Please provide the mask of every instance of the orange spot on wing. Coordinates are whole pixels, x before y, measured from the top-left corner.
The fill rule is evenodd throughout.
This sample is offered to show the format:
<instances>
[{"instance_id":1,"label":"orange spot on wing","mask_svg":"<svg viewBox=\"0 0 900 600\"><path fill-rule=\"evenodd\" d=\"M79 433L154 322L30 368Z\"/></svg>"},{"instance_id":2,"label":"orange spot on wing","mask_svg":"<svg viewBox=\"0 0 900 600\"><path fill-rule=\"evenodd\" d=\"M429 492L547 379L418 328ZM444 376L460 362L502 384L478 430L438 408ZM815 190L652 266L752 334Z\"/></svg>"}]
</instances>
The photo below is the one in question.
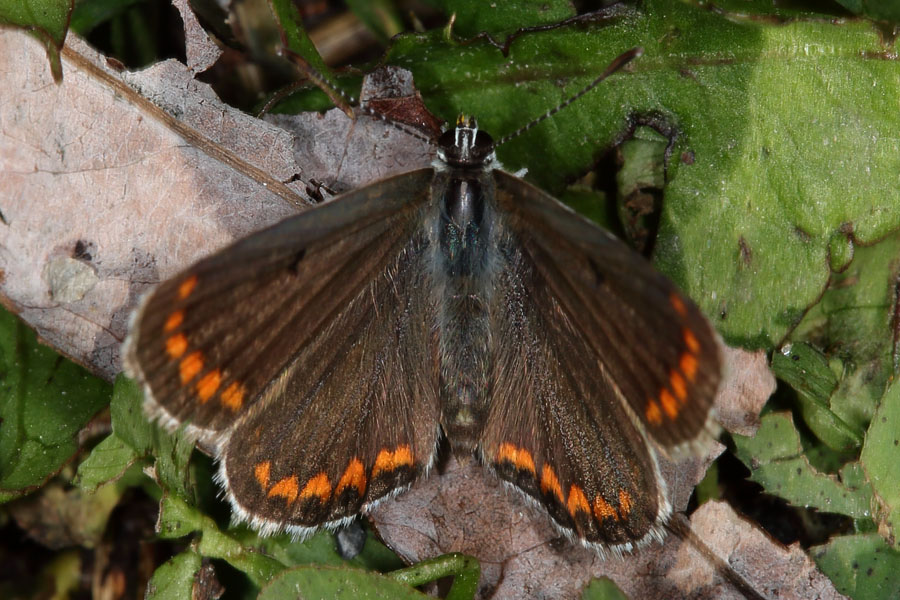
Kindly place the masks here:
<instances>
[{"instance_id":1,"label":"orange spot on wing","mask_svg":"<svg viewBox=\"0 0 900 600\"><path fill-rule=\"evenodd\" d=\"M659 395L659 399L662 406L663 410L670 419L674 420L677 416L679 411L679 407L675 399L667 389L662 389Z\"/></svg>"},{"instance_id":2,"label":"orange spot on wing","mask_svg":"<svg viewBox=\"0 0 900 600\"><path fill-rule=\"evenodd\" d=\"M357 458L353 458L348 465L340 479L336 488L336 493L340 494L345 488L352 487L358 491L360 497L364 497L366 486L366 478L362 462Z\"/></svg>"},{"instance_id":3,"label":"orange spot on wing","mask_svg":"<svg viewBox=\"0 0 900 600\"><path fill-rule=\"evenodd\" d=\"M321 472L308 481L300 494L300 498L318 497L323 504L329 499L331 493L331 484L325 472Z\"/></svg>"},{"instance_id":4,"label":"orange spot on wing","mask_svg":"<svg viewBox=\"0 0 900 600\"><path fill-rule=\"evenodd\" d=\"M673 292L669 298L670 303L675 310L680 316L685 317L687 316L687 309L681 297L677 294Z\"/></svg>"},{"instance_id":5,"label":"orange spot on wing","mask_svg":"<svg viewBox=\"0 0 900 600\"><path fill-rule=\"evenodd\" d=\"M663 418L662 412L658 403L653 399L649 399L645 409L645 417L650 424L657 426L662 424Z\"/></svg>"},{"instance_id":6,"label":"orange spot on wing","mask_svg":"<svg viewBox=\"0 0 900 600\"><path fill-rule=\"evenodd\" d=\"M187 349L188 343L187 339L184 334L179 333L170 337L166 340L166 353L173 359L177 359L181 357Z\"/></svg>"},{"instance_id":7,"label":"orange spot on wing","mask_svg":"<svg viewBox=\"0 0 900 600\"><path fill-rule=\"evenodd\" d=\"M182 282L181 283L178 288L178 298L181 300L185 300L194 290L197 284L198 280L196 275L191 275Z\"/></svg>"},{"instance_id":8,"label":"orange spot on wing","mask_svg":"<svg viewBox=\"0 0 900 600\"><path fill-rule=\"evenodd\" d=\"M170 314L165 323L163 328L164 332L168 333L173 331L179 327L182 323L184 319L184 311L179 310Z\"/></svg>"},{"instance_id":9,"label":"orange spot on wing","mask_svg":"<svg viewBox=\"0 0 900 600\"><path fill-rule=\"evenodd\" d=\"M529 451L523 448L519 448L509 443L502 443L498 451L498 462L508 461L514 465L518 470L525 470L536 476L536 470L532 455Z\"/></svg>"},{"instance_id":10,"label":"orange spot on wing","mask_svg":"<svg viewBox=\"0 0 900 600\"><path fill-rule=\"evenodd\" d=\"M221 401L224 406L235 412L241 408L246 391L243 385L238 382L233 382L221 393Z\"/></svg>"},{"instance_id":11,"label":"orange spot on wing","mask_svg":"<svg viewBox=\"0 0 900 600\"><path fill-rule=\"evenodd\" d=\"M681 370L690 382L694 382L696 377L698 362L696 357L693 354L686 352L681 355L679 365Z\"/></svg>"},{"instance_id":12,"label":"orange spot on wing","mask_svg":"<svg viewBox=\"0 0 900 600\"><path fill-rule=\"evenodd\" d=\"M633 500L630 494L623 488L620 489L618 494L619 500L619 512L623 519L627 519L631 511L633 504Z\"/></svg>"},{"instance_id":13,"label":"orange spot on wing","mask_svg":"<svg viewBox=\"0 0 900 600\"><path fill-rule=\"evenodd\" d=\"M674 392L677 399L682 403L687 399L687 387L683 377L677 371L673 370L670 373L670 384Z\"/></svg>"},{"instance_id":14,"label":"orange spot on wing","mask_svg":"<svg viewBox=\"0 0 900 600\"><path fill-rule=\"evenodd\" d=\"M613 519L618 520L618 515L613 507L601 496L597 495L594 500L593 509L594 514L598 521L602 521L605 519Z\"/></svg>"},{"instance_id":15,"label":"orange spot on wing","mask_svg":"<svg viewBox=\"0 0 900 600\"><path fill-rule=\"evenodd\" d=\"M180 376L182 384L187 384L203 369L204 363L203 353L199 351L195 351L183 359L182 360L179 367L180 371Z\"/></svg>"},{"instance_id":16,"label":"orange spot on wing","mask_svg":"<svg viewBox=\"0 0 900 600\"><path fill-rule=\"evenodd\" d=\"M210 399L217 391L221 383L221 373L217 368L204 375L197 383L196 388L197 394L201 402L204 403Z\"/></svg>"},{"instance_id":17,"label":"orange spot on wing","mask_svg":"<svg viewBox=\"0 0 900 600\"><path fill-rule=\"evenodd\" d=\"M263 490L267 490L270 476L271 465L269 461L264 461L256 465L254 471L254 475Z\"/></svg>"},{"instance_id":18,"label":"orange spot on wing","mask_svg":"<svg viewBox=\"0 0 900 600\"><path fill-rule=\"evenodd\" d=\"M400 445L393 451L382 449L377 456L372 471L372 478L374 478L383 471L389 472L403 466L413 466L413 456L409 445Z\"/></svg>"},{"instance_id":19,"label":"orange spot on wing","mask_svg":"<svg viewBox=\"0 0 900 600\"><path fill-rule=\"evenodd\" d=\"M291 476L282 479L272 486L268 493L268 497L281 497L285 498L288 504L292 504L296 499L299 493L298 480L296 476Z\"/></svg>"},{"instance_id":20,"label":"orange spot on wing","mask_svg":"<svg viewBox=\"0 0 900 600\"><path fill-rule=\"evenodd\" d=\"M563 499L562 490L558 479L552 467L546 464L542 468L540 487L543 494L552 493L560 503L563 503Z\"/></svg>"},{"instance_id":21,"label":"orange spot on wing","mask_svg":"<svg viewBox=\"0 0 900 600\"><path fill-rule=\"evenodd\" d=\"M694 354L698 353L700 349L700 345L699 342L691 330L687 328L683 328L683 338L686 345L689 351Z\"/></svg>"},{"instance_id":22,"label":"orange spot on wing","mask_svg":"<svg viewBox=\"0 0 900 600\"><path fill-rule=\"evenodd\" d=\"M578 486L573 484L570 489L567 507L569 513L574 519L578 511L588 514L591 512L589 503L582 489Z\"/></svg>"}]
</instances>

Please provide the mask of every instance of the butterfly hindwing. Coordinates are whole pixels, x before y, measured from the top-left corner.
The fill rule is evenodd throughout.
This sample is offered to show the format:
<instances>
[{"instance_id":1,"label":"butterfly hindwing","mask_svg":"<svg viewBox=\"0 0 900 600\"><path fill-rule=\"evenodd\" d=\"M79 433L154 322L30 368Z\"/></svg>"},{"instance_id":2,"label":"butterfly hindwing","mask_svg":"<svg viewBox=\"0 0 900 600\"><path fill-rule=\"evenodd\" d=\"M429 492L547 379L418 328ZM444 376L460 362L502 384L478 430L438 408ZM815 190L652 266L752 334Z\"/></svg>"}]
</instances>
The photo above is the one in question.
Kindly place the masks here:
<instances>
[{"instance_id":1,"label":"butterfly hindwing","mask_svg":"<svg viewBox=\"0 0 900 600\"><path fill-rule=\"evenodd\" d=\"M582 337L595 362L597 376L614 383L618 398L610 402L625 402L652 438L667 448L693 441L704 427L719 384L720 364L718 340L711 326L693 302L672 283L620 241L528 183L500 171L494 171L497 204L526 256L530 258L561 310Z\"/></svg>"}]
</instances>

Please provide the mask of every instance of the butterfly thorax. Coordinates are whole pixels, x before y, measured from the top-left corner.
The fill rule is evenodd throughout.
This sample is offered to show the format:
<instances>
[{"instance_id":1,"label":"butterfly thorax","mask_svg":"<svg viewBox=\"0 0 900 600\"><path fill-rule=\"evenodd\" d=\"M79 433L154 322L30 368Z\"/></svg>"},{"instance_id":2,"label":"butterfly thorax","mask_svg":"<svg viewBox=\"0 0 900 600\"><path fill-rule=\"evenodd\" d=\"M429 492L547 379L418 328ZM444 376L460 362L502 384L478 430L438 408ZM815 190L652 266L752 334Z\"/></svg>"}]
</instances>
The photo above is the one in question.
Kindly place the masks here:
<instances>
[{"instance_id":1,"label":"butterfly thorax","mask_svg":"<svg viewBox=\"0 0 900 600\"><path fill-rule=\"evenodd\" d=\"M490 316L491 294L494 287L492 267L496 262L492 212L493 183L488 166L493 158L493 143L488 135L478 130L473 121L461 120L457 127L445 133L441 140L440 158L446 166L438 169L432 190L438 209L430 228L435 238L433 272L435 283L439 341L440 391L443 427L456 453L462 456L472 453L488 407L491 360L490 353Z\"/></svg>"}]
</instances>

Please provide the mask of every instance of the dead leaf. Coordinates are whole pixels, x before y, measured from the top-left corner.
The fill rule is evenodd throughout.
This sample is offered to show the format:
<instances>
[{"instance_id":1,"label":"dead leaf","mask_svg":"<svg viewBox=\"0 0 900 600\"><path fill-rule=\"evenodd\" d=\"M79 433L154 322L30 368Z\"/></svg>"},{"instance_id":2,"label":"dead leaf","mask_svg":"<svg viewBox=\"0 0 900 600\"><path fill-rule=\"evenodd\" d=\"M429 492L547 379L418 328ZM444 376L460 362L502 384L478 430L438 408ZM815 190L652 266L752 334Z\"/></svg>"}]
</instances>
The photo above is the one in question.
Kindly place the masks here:
<instances>
[{"instance_id":1,"label":"dead leaf","mask_svg":"<svg viewBox=\"0 0 900 600\"><path fill-rule=\"evenodd\" d=\"M759 426L759 414L769 397L774 393L776 385L775 378L770 369L767 355L762 349L754 352L735 348L729 348L724 352L726 377L722 384L716 403L717 421L729 432L747 436L753 436Z\"/></svg>"},{"instance_id":2,"label":"dead leaf","mask_svg":"<svg viewBox=\"0 0 900 600\"><path fill-rule=\"evenodd\" d=\"M290 121L292 130L252 117L221 102L207 85L196 80L191 69L172 59L138 72L117 71L76 36L70 34L62 55L67 77L60 86L53 83L42 46L23 33L4 29L0 34L0 76L5 88L0 114L4 135L0 140L0 214L0 301L32 326L46 343L109 380L121 370L119 350L127 330L127 319L144 289L233 241L293 214L305 202L306 183L312 178L343 190L395 171L423 165L422 143L374 119L360 119L355 124L338 114L306 115L293 119L276 119L280 125ZM77 278L52 275L72 271L47 266L61 261L80 260ZM415 164L401 149L413 139L420 162ZM88 259L77 249L91 247Z\"/></svg>"}]
</instances>

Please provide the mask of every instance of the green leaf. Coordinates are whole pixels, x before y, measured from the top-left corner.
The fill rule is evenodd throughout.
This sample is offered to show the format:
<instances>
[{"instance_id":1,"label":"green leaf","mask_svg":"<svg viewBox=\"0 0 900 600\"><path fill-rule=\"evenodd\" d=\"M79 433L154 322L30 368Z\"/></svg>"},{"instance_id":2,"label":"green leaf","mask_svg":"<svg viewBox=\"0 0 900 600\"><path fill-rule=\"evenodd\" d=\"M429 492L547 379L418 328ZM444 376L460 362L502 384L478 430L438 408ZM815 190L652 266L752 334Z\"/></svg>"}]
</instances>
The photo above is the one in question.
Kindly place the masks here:
<instances>
[{"instance_id":1,"label":"green leaf","mask_svg":"<svg viewBox=\"0 0 900 600\"><path fill-rule=\"evenodd\" d=\"M116 379L110 411L113 431L116 436L141 456L152 454L155 459L155 472L156 478L163 490L170 491L188 499L193 493L193 483L188 465L194 446L194 442L181 435L170 435L158 425L148 420L143 410L143 394L137 383L120 374Z\"/></svg>"},{"instance_id":2,"label":"green leaf","mask_svg":"<svg viewBox=\"0 0 900 600\"><path fill-rule=\"evenodd\" d=\"M110 434L96 446L92 450L89 456L79 465L74 483L84 490L89 491L94 491L102 484L116 480L124 474L126 470L141 457L134 449L114 434Z\"/></svg>"},{"instance_id":3,"label":"green leaf","mask_svg":"<svg viewBox=\"0 0 900 600\"><path fill-rule=\"evenodd\" d=\"M760 427L754 437L734 436L737 457L751 469L751 479L761 484L768 493L778 496L797 506L816 508L824 512L839 513L858 519L871 518L872 494L870 485L852 487L832 476L815 471L803 453L799 434L788 414L768 414L762 418Z\"/></svg>"},{"instance_id":4,"label":"green leaf","mask_svg":"<svg viewBox=\"0 0 900 600\"><path fill-rule=\"evenodd\" d=\"M784 346L781 351L773 354L771 366L773 373L797 391L800 410L804 420L817 437L832 449L839 452L853 449L861 445L863 438L863 428L848 423L833 410L830 401L838 384L838 377L833 371L826 356L808 343L796 343Z\"/></svg>"},{"instance_id":5,"label":"green leaf","mask_svg":"<svg viewBox=\"0 0 900 600\"><path fill-rule=\"evenodd\" d=\"M77 434L95 414L109 403L111 391L109 384L89 374L85 369L63 358L38 342L35 333L3 308L0 312L0 445L0 499L8 500L34 490L61 469L78 450Z\"/></svg>"},{"instance_id":6,"label":"green leaf","mask_svg":"<svg viewBox=\"0 0 900 600\"><path fill-rule=\"evenodd\" d=\"M64 44L74 0L0 0L0 26L11 26L24 29L44 44L49 59L54 79L58 84L62 79L62 69L60 59L60 52Z\"/></svg>"},{"instance_id":7,"label":"green leaf","mask_svg":"<svg viewBox=\"0 0 900 600\"><path fill-rule=\"evenodd\" d=\"M202 561L200 556L191 550L187 550L176 555L156 569L147 586L145 600L180 600L193 597L195 575L201 569Z\"/></svg>"},{"instance_id":8,"label":"green leaf","mask_svg":"<svg viewBox=\"0 0 900 600\"><path fill-rule=\"evenodd\" d=\"M429 597L402 583L393 580L389 576L352 569L340 569L332 567L314 566L304 566L286 570L264 587L259 596L259 600L277 600L290 597L327 598L354 600L358 598L394 600L404 600L425 599Z\"/></svg>"},{"instance_id":9,"label":"green leaf","mask_svg":"<svg viewBox=\"0 0 900 600\"><path fill-rule=\"evenodd\" d=\"M871 482L877 499L881 505L879 520L886 532L890 532L895 550L900 550L900 385L895 383L884 396L868 431L860 460L866 475Z\"/></svg>"},{"instance_id":10,"label":"green leaf","mask_svg":"<svg viewBox=\"0 0 900 600\"><path fill-rule=\"evenodd\" d=\"M839 536L824 545L811 548L811 553L818 567L831 579L838 591L849 596L855 600L881 600L900 597L900 552L893 549L877 534Z\"/></svg>"}]
</instances>

